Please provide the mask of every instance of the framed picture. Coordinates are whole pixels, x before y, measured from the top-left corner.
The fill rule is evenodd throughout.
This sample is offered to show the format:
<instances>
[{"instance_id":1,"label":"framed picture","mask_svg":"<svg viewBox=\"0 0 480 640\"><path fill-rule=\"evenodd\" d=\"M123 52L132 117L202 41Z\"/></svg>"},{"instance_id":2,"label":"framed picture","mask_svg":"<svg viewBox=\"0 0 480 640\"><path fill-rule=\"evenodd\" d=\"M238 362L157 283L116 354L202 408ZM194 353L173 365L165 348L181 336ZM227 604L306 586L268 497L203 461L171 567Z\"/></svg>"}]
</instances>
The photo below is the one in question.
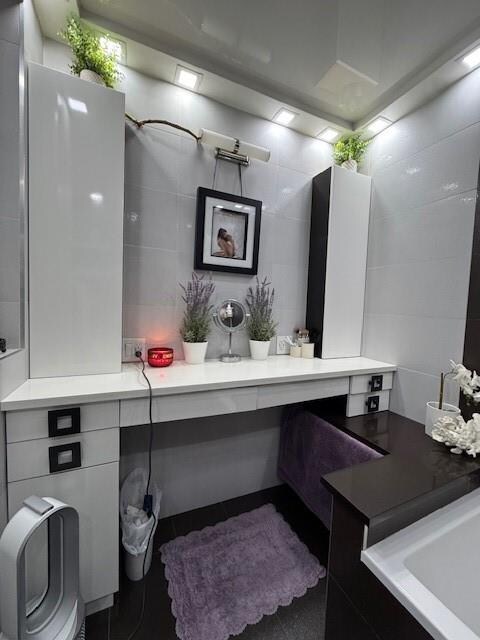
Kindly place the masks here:
<instances>
[{"instance_id":1,"label":"framed picture","mask_svg":"<svg viewBox=\"0 0 480 640\"><path fill-rule=\"evenodd\" d=\"M262 202L255 200L210 189L199 187L197 193L196 239L195 246L195 269L219 271L253 275L257 274Z\"/></svg>"}]
</instances>

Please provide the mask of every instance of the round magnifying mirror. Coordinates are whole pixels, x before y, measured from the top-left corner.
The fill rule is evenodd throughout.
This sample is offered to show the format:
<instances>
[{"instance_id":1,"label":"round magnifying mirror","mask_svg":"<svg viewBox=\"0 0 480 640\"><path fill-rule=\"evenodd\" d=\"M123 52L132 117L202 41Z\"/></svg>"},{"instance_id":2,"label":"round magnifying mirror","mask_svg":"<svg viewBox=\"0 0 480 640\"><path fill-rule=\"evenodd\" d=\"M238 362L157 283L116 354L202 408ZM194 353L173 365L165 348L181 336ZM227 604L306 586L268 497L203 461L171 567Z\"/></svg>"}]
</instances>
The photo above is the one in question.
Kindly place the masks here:
<instances>
[{"instance_id":1,"label":"round magnifying mirror","mask_svg":"<svg viewBox=\"0 0 480 640\"><path fill-rule=\"evenodd\" d=\"M232 334L241 330L245 325L248 314L243 304L236 300L232 299L227 299L218 306L214 314L214 318L217 326L229 334L229 343L228 352L222 355L219 359L223 362L237 362L241 360L241 356L237 354L232 353Z\"/></svg>"}]
</instances>

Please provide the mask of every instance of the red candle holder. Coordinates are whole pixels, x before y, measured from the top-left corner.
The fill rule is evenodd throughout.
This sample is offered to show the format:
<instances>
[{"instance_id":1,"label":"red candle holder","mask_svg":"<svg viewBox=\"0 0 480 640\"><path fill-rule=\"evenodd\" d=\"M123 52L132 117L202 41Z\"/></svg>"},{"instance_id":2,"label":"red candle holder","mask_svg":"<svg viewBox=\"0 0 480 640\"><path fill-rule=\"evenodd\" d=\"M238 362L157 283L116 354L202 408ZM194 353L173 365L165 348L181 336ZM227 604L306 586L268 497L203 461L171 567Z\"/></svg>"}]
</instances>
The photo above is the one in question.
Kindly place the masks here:
<instances>
[{"instance_id":1,"label":"red candle holder","mask_svg":"<svg viewBox=\"0 0 480 640\"><path fill-rule=\"evenodd\" d=\"M167 367L171 365L173 361L174 357L174 352L172 348L162 347L156 347L148 349L148 362L150 366L155 367Z\"/></svg>"}]
</instances>

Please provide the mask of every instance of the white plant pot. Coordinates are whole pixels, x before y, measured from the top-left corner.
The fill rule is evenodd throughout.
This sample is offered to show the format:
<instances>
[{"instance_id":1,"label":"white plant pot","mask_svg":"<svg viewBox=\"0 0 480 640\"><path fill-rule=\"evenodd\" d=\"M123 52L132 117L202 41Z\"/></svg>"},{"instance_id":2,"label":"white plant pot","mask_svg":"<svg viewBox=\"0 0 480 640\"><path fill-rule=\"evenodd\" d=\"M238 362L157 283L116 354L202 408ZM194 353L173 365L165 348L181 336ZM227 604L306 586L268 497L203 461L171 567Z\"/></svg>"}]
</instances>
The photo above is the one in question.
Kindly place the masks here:
<instances>
[{"instance_id":1,"label":"white plant pot","mask_svg":"<svg viewBox=\"0 0 480 640\"><path fill-rule=\"evenodd\" d=\"M270 344L271 341L263 341L249 340L251 357L254 360L266 360L268 356Z\"/></svg>"},{"instance_id":2,"label":"white plant pot","mask_svg":"<svg viewBox=\"0 0 480 640\"><path fill-rule=\"evenodd\" d=\"M439 403L431 401L427 403L426 408L425 429L425 433L430 436L431 436L433 426L441 417L455 417L461 414L459 407L443 402L442 409L438 409Z\"/></svg>"},{"instance_id":3,"label":"white plant pot","mask_svg":"<svg viewBox=\"0 0 480 640\"><path fill-rule=\"evenodd\" d=\"M346 169L355 172L359 171L358 170L358 162L352 159L348 160L343 162L341 166Z\"/></svg>"},{"instance_id":4,"label":"white plant pot","mask_svg":"<svg viewBox=\"0 0 480 640\"><path fill-rule=\"evenodd\" d=\"M85 69L80 72L80 78L87 81L104 86L105 86L105 82L101 76L95 72L87 69Z\"/></svg>"},{"instance_id":5,"label":"white plant pot","mask_svg":"<svg viewBox=\"0 0 480 640\"><path fill-rule=\"evenodd\" d=\"M188 364L202 364L205 360L206 353L208 345L208 341L204 342L198 343L191 343L183 342L183 348L185 360Z\"/></svg>"}]
</instances>

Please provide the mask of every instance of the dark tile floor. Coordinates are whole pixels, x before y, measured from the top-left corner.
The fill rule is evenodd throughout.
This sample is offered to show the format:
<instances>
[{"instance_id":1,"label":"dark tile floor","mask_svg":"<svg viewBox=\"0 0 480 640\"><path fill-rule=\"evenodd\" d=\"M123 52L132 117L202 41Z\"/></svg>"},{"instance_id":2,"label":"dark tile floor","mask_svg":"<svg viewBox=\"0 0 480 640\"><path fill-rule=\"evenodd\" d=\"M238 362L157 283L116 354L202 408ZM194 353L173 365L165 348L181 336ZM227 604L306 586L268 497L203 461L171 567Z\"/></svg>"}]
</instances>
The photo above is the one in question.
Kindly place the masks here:
<instances>
[{"instance_id":1,"label":"dark tile floor","mask_svg":"<svg viewBox=\"0 0 480 640\"><path fill-rule=\"evenodd\" d=\"M277 487L171 517L160 521L157 529L152 566L147 576L146 606L143 624L135 636L135 640L176 640L175 619L172 614L163 567L158 549L161 544L180 535L212 525L238 514L249 511L269 502L273 503L299 537L318 558L326 566L328 550L328 532L317 518L310 512L290 489L283 485ZM274 615L265 617L256 625L248 626L242 634L235 637L239 640L322 640L324 636L324 623L326 578L303 597L295 600L287 607L280 607ZM132 583L122 573L120 589L112 609L90 616L87 620L87 640L127 640L135 627L140 613L143 587L142 582Z\"/></svg>"}]
</instances>

